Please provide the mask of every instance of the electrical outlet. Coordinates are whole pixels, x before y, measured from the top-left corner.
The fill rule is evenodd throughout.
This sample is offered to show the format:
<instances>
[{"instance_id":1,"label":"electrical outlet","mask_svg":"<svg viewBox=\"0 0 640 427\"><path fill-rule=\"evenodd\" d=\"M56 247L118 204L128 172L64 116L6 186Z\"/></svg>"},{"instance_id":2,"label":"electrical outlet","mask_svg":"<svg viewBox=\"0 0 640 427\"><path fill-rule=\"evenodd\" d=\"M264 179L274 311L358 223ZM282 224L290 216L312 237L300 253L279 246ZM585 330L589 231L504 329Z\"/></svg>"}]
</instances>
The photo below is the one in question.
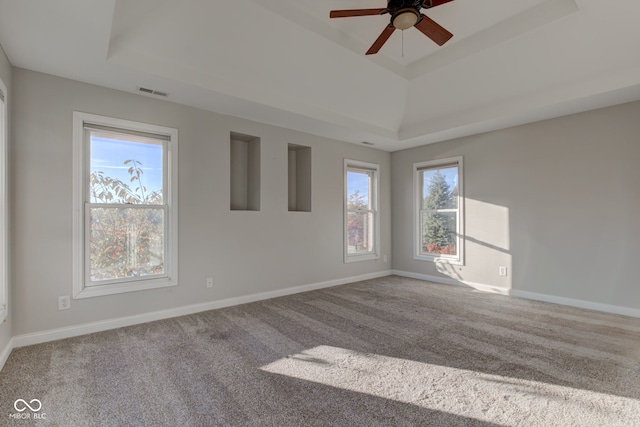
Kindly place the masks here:
<instances>
[{"instance_id":1,"label":"electrical outlet","mask_svg":"<svg viewBox=\"0 0 640 427\"><path fill-rule=\"evenodd\" d=\"M59 296L58 299L58 309L61 310L66 310L70 309L70 297L68 296Z\"/></svg>"},{"instance_id":2,"label":"electrical outlet","mask_svg":"<svg viewBox=\"0 0 640 427\"><path fill-rule=\"evenodd\" d=\"M507 267L505 266L500 266L499 269L499 276L507 277Z\"/></svg>"},{"instance_id":3,"label":"electrical outlet","mask_svg":"<svg viewBox=\"0 0 640 427\"><path fill-rule=\"evenodd\" d=\"M214 282L213 283L213 278L210 277L206 279L206 287L209 288L213 288Z\"/></svg>"}]
</instances>

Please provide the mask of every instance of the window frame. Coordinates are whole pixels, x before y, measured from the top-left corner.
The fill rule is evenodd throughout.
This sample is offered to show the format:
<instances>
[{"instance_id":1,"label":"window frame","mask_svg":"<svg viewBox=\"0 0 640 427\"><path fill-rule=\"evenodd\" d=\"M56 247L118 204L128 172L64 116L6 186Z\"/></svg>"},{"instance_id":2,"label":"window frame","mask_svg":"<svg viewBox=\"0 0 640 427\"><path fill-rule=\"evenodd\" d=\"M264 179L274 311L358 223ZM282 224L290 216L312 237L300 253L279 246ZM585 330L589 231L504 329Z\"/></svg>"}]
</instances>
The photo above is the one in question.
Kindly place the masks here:
<instances>
[{"instance_id":1,"label":"window frame","mask_svg":"<svg viewBox=\"0 0 640 427\"><path fill-rule=\"evenodd\" d=\"M463 156L454 157L415 163L413 165L414 207L413 235L414 235L414 252L413 256L414 260L435 262L456 265L464 265L465 242L464 225L465 221L464 212L464 177ZM429 210L423 209L424 179L421 179L421 172L427 170L438 169L449 166L457 166L458 172L458 209L447 209L444 211L457 211L457 255L453 256L444 254L430 254L422 252L422 213Z\"/></svg>"},{"instance_id":2,"label":"window frame","mask_svg":"<svg viewBox=\"0 0 640 427\"><path fill-rule=\"evenodd\" d=\"M4 322L8 317L9 303L9 252L8 248L9 232L9 228L8 224L9 214L8 203L9 205L8 176L8 101L7 87L0 78L0 198L1 202L0 207L0 323Z\"/></svg>"},{"instance_id":3,"label":"window frame","mask_svg":"<svg viewBox=\"0 0 640 427\"><path fill-rule=\"evenodd\" d=\"M159 288L177 286L178 268L178 196L177 173L178 133L177 129L76 111L73 115L73 225L73 299L79 299ZM165 272L160 276L141 277L122 280L106 280L100 284L88 283L89 243L88 213L91 207L107 206L112 207L118 206L138 208L143 208L150 205L107 204L90 203L89 192L89 174L90 166L89 131L85 128L93 126L101 127L132 134L140 133L154 135L165 138L163 153L163 204L153 206L164 207L165 216L164 221L164 262Z\"/></svg>"},{"instance_id":4,"label":"window frame","mask_svg":"<svg viewBox=\"0 0 640 427\"><path fill-rule=\"evenodd\" d=\"M343 178L344 184L343 205L343 241L344 263L348 263L380 259L380 236L379 205L379 181L380 165L367 162L348 159L344 159L344 167ZM373 214L373 240L372 251L364 254L348 254L348 213L351 212L347 207L348 203L348 187L347 174L351 169L355 170L372 172L371 185L370 209L365 210Z\"/></svg>"}]
</instances>

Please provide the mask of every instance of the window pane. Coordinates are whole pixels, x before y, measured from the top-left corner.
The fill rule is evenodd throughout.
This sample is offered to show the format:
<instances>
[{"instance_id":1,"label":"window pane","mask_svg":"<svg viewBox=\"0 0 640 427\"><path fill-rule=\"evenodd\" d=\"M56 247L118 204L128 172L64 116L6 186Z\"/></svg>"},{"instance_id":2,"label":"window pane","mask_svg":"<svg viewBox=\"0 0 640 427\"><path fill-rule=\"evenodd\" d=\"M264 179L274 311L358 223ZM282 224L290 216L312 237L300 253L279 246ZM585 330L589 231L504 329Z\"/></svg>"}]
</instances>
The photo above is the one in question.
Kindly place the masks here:
<instances>
[{"instance_id":1,"label":"window pane","mask_svg":"<svg viewBox=\"0 0 640 427\"><path fill-rule=\"evenodd\" d=\"M422 253L432 254L453 255L458 255L457 242L457 212L437 213L430 213L422 212Z\"/></svg>"},{"instance_id":2,"label":"window pane","mask_svg":"<svg viewBox=\"0 0 640 427\"><path fill-rule=\"evenodd\" d=\"M91 203L157 204L163 204L163 141L131 135L100 131L90 131L90 182L89 195Z\"/></svg>"},{"instance_id":3,"label":"window pane","mask_svg":"<svg viewBox=\"0 0 640 427\"><path fill-rule=\"evenodd\" d=\"M447 167L422 171L423 195L423 209L428 209L432 210L441 209L458 209L458 203L459 186L458 175L458 166Z\"/></svg>"},{"instance_id":4,"label":"window pane","mask_svg":"<svg viewBox=\"0 0 640 427\"><path fill-rule=\"evenodd\" d=\"M348 212L347 217L347 253L350 255L373 253L373 213L367 212Z\"/></svg>"},{"instance_id":5,"label":"window pane","mask_svg":"<svg viewBox=\"0 0 640 427\"><path fill-rule=\"evenodd\" d=\"M164 274L164 208L90 208L90 275L91 281L96 281Z\"/></svg>"},{"instance_id":6,"label":"window pane","mask_svg":"<svg viewBox=\"0 0 640 427\"><path fill-rule=\"evenodd\" d=\"M363 171L351 169L347 171L347 209L351 210L360 209L371 209L371 196L370 198L371 190L371 180L373 171Z\"/></svg>"}]
</instances>

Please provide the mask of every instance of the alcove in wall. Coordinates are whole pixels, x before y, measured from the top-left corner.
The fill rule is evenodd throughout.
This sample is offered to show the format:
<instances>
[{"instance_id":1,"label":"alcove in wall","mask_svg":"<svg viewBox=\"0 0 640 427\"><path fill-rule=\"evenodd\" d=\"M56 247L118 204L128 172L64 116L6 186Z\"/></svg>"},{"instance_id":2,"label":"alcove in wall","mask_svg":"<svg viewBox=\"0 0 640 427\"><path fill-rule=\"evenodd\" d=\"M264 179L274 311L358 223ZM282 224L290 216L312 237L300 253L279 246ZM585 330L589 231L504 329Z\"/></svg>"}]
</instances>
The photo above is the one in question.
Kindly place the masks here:
<instances>
[{"instance_id":1,"label":"alcove in wall","mask_svg":"<svg viewBox=\"0 0 640 427\"><path fill-rule=\"evenodd\" d=\"M288 207L289 211L304 212L311 212L311 148L293 144L288 144Z\"/></svg>"},{"instance_id":2,"label":"alcove in wall","mask_svg":"<svg viewBox=\"0 0 640 427\"><path fill-rule=\"evenodd\" d=\"M231 132L230 137L230 209L235 210L256 211L260 211L260 183L261 173L260 150L260 138L258 137Z\"/></svg>"}]
</instances>

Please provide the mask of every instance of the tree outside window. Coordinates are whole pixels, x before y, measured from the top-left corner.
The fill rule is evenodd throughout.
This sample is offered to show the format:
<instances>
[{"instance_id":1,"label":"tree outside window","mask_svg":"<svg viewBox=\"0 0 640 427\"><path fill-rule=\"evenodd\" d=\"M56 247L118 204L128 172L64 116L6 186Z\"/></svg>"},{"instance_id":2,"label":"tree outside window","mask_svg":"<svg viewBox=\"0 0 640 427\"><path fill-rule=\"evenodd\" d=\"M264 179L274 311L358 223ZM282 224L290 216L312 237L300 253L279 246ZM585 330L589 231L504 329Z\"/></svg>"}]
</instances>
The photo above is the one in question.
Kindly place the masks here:
<instances>
[{"instance_id":1,"label":"tree outside window","mask_svg":"<svg viewBox=\"0 0 640 427\"><path fill-rule=\"evenodd\" d=\"M447 161L435 162L427 162L414 165L416 176L416 185L418 189L418 247L416 258L421 259L459 261L461 260L462 227L461 204L461 159L448 159Z\"/></svg>"}]
</instances>

